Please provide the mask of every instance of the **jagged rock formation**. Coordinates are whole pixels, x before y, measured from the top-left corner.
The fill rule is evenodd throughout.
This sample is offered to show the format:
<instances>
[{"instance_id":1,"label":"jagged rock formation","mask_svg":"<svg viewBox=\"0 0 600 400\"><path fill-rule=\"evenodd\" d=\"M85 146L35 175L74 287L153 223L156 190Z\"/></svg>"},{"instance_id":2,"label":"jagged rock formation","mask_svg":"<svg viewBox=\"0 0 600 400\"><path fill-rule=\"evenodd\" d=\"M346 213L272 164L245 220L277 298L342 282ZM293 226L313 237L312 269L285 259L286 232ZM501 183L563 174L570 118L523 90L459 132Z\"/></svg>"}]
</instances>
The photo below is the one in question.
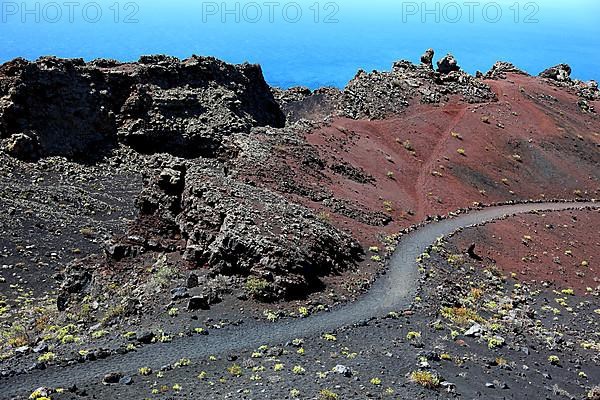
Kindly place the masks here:
<instances>
[{"instance_id":1,"label":"jagged rock formation","mask_svg":"<svg viewBox=\"0 0 600 400\"><path fill-rule=\"evenodd\" d=\"M461 96L469 103L496 101L496 96L488 85L466 73L455 70L446 74L435 72L426 67L415 65L407 61L394 62L392 72L379 72L375 71L369 74L361 70L344 90L341 103L342 115L357 119L362 118L380 119L398 112L407 107L412 99L416 98L425 103L438 103L453 95Z\"/></svg>"},{"instance_id":2,"label":"jagged rock formation","mask_svg":"<svg viewBox=\"0 0 600 400\"><path fill-rule=\"evenodd\" d=\"M485 79L506 79L506 74L509 73L524 75L528 75L527 73L521 70L512 64L508 62L498 61L492 67L485 75Z\"/></svg>"},{"instance_id":3,"label":"jagged rock formation","mask_svg":"<svg viewBox=\"0 0 600 400\"><path fill-rule=\"evenodd\" d=\"M0 67L0 138L7 139L6 149L17 157L32 158L57 155L85 161L100 157L119 143L124 143L141 152L168 152L186 157L211 156L218 150L224 137L234 132L247 132L254 126L284 126L284 117L265 82L259 66L246 64L235 66L210 58L194 56L182 61L174 57L151 56L142 58L136 63L121 63L111 60L98 60L87 63L80 59L67 60L44 56L33 63L19 58Z\"/></svg>"},{"instance_id":4,"label":"jagged rock formation","mask_svg":"<svg viewBox=\"0 0 600 400\"><path fill-rule=\"evenodd\" d=\"M157 219L167 226L174 227L183 240L182 258L191 268L203 270L203 274L234 276L251 276L264 282L261 298L265 300L303 296L319 287L319 277L347 270L360 260L362 248L352 237L340 231L308 209L293 203L273 191L248 184L227 175L224 166L217 161L197 160L192 164L180 159L160 160L147 177L145 187L138 200L141 216L141 224ZM109 258L117 262L126 257L133 258L152 250L148 245L135 249L136 244L126 239L120 243L113 243L108 250ZM147 238L140 243L149 243Z\"/></svg>"},{"instance_id":5,"label":"jagged rock formation","mask_svg":"<svg viewBox=\"0 0 600 400\"><path fill-rule=\"evenodd\" d=\"M549 68L539 74L540 77L547 79L555 85L561 87L569 88L575 90L580 99L579 98L578 105L580 110L586 113L596 113L594 105L589 102L600 100L600 92L596 81L584 82L571 78L572 68L566 64L559 64L559 65Z\"/></svg>"},{"instance_id":6,"label":"jagged rock formation","mask_svg":"<svg viewBox=\"0 0 600 400\"><path fill-rule=\"evenodd\" d=\"M425 52L421 57L421 63L433 69L433 60L435 53L434 49L429 49L425 51Z\"/></svg>"},{"instance_id":7,"label":"jagged rock formation","mask_svg":"<svg viewBox=\"0 0 600 400\"><path fill-rule=\"evenodd\" d=\"M424 103L439 103L454 95L462 96L468 103L480 103L498 100L488 85L459 69L453 56L449 55L440 60L441 70L435 71L427 62L433 59L434 50L429 48L423 56L421 66L403 60L394 63L391 71L374 71L370 73L360 70L343 90L331 88L319 89L313 92L305 88L293 88L285 91L276 90L275 94L290 122L297 121L304 118L315 120L329 115L353 118L381 119L398 113L410 105L414 98Z\"/></svg>"},{"instance_id":8,"label":"jagged rock formation","mask_svg":"<svg viewBox=\"0 0 600 400\"><path fill-rule=\"evenodd\" d=\"M452 54L448 54L437 62L438 69L437 71L442 74L447 74L452 72L456 72L461 71L457 61Z\"/></svg>"},{"instance_id":9,"label":"jagged rock formation","mask_svg":"<svg viewBox=\"0 0 600 400\"><path fill-rule=\"evenodd\" d=\"M540 77L553 80L560 82L570 82L571 80L570 76L572 71L571 67L566 64L559 64L559 65L549 68L539 74Z\"/></svg>"}]
</instances>

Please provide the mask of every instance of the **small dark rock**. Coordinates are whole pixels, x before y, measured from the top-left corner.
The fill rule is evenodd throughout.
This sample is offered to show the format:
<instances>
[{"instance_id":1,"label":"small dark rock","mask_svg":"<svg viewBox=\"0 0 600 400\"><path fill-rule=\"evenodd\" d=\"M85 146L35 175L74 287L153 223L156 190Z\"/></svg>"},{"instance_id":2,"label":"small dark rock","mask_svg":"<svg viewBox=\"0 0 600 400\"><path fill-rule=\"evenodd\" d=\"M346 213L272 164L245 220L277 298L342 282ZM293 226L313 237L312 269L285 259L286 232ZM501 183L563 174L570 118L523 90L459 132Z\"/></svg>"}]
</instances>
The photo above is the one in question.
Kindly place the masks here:
<instances>
[{"instance_id":1,"label":"small dark rock","mask_svg":"<svg viewBox=\"0 0 600 400\"><path fill-rule=\"evenodd\" d=\"M199 283L199 277L195 273L191 273L188 278L187 281L187 288L190 289L198 287Z\"/></svg>"},{"instance_id":2,"label":"small dark rock","mask_svg":"<svg viewBox=\"0 0 600 400\"><path fill-rule=\"evenodd\" d=\"M191 311L203 310L207 310L210 308L209 299L206 297L202 295L198 296L191 297L188 303L188 310Z\"/></svg>"},{"instance_id":3,"label":"small dark rock","mask_svg":"<svg viewBox=\"0 0 600 400\"><path fill-rule=\"evenodd\" d=\"M40 342L33 348L33 352L38 353L43 353L47 351L48 349L48 345L44 342Z\"/></svg>"},{"instance_id":4,"label":"small dark rock","mask_svg":"<svg viewBox=\"0 0 600 400\"><path fill-rule=\"evenodd\" d=\"M189 296L188 291L188 289L184 287L178 287L180 288L175 288L171 290L172 297L170 298L174 301L190 297Z\"/></svg>"},{"instance_id":5,"label":"small dark rock","mask_svg":"<svg viewBox=\"0 0 600 400\"><path fill-rule=\"evenodd\" d=\"M155 334L151 331L146 332L142 333L137 337L137 341L140 343L144 344L148 344L152 343L153 339L155 338Z\"/></svg>"},{"instance_id":6,"label":"small dark rock","mask_svg":"<svg viewBox=\"0 0 600 400\"><path fill-rule=\"evenodd\" d=\"M278 347L274 347L270 348L266 351L266 355L269 357L278 357L282 356L284 352L282 348Z\"/></svg>"},{"instance_id":7,"label":"small dark rock","mask_svg":"<svg viewBox=\"0 0 600 400\"><path fill-rule=\"evenodd\" d=\"M61 312L66 310L69 302L69 296L66 294L62 293L57 296L57 307L58 311L62 311Z\"/></svg>"},{"instance_id":8,"label":"small dark rock","mask_svg":"<svg viewBox=\"0 0 600 400\"><path fill-rule=\"evenodd\" d=\"M105 375L103 379L103 384L115 384L120 382L121 378L123 378L123 374L119 372L113 372Z\"/></svg>"}]
</instances>

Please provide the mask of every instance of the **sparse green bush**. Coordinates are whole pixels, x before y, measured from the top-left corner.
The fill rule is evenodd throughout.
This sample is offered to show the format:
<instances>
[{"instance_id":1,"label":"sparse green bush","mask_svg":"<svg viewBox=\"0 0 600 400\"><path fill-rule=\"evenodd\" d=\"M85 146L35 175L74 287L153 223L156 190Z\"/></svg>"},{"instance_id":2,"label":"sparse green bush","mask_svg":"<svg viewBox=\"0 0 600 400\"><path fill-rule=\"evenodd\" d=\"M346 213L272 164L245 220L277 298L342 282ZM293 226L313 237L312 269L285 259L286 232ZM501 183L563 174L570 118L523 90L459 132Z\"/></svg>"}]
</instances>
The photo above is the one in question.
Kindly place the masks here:
<instances>
[{"instance_id":1,"label":"sparse green bush","mask_svg":"<svg viewBox=\"0 0 600 400\"><path fill-rule=\"evenodd\" d=\"M488 338L488 348L491 349L497 348L503 346L505 342L506 341L502 338L497 336L493 336Z\"/></svg>"},{"instance_id":2,"label":"sparse green bush","mask_svg":"<svg viewBox=\"0 0 600 400\"><path fill-rule=\"evenodd\" d=\"M432 373L428 371L415 371L410 374L410 380L415 383L419 385L429 389L434 389L440 386L440 380L437 376Z\"/></svg>"},{"instance_id":3,"label":"sparse green bush","mask_svg":"<svg viewBox=\"0 0 600 400\"><path fill-rule=\"evenodd\" d=\"M265 296L265 290L269 287L269 283L266 279L250 276L247 280L245 286L246 290L251 296L256 298L260 298Z\"/></svg>"},{"instance_id":4,"label":"sparse green bush","mask_svg":"<svg viewBox=\"0 0 600 400\"><path fill-rule=\"evenodd\" d=\"M328 389L323 389L319 392L319 396L318 399L321 400L335 400L339 399L339 396L335 393Z\"/></svg>"},{"instance_id":5,"label":"sparse green bush","mask_svg":"<svg viewBox=\"0 0 600 400\"><path fill-rule=\"evenodd\" d=\"M331 334L324 334L323 337L326 341L337 341L337 339L335 335Z\"/></svg>"},{"instance_id":6,"label":"sparse green bush","mask_svg":"<svg viewBox=\"0 0 600 400\"><path fill-rule=\"evenodd\" d=\"M153 266L154 273L151 278L150 286L157 286L162 289L166 288L170 286L171 282L179 276L177 269L167 264L166 256L163 255L159 257Z\"/></svg>"},{"instance_id":7,"label":"sparse green bush","mask_svg":"<svg viewBox=\"0 0 600 400\"><path fill-rule=\"evenodd\" d=\"M231 366L227 368L229 369L227 369L230 375L237 377L239 377L243 375L243 369L238 364L234 364Z\"/></svg>"},{"instance_id":8,"label":"sparse green bush","mask_svg":"<svg viewBox=\"0 0 600 400\"><path fill-rule=\"evenodd\" d=\"M38 357L38 361L42 363L45 363L54 361L56 357L54 353L50 352L46 352Z\"/></svg>"},{"instance_id":9,"label":"sparse green bush","mask_svg":"<svg viewBox=\"0 0 600 400\"><path fill-rule=\"evenodd\" d=\"M106 326L109 322L125 314L125 309L123 305L117 305L108 309L103 317L101 323Z\"/></svg>"},{"instance_id":10,"label":"sparse green bush","mask_svg":"<svg viewBox=\"0 0 600 400\"><path fill-rule=\"evenodd\" d=\"M302 375L307 371L301 366L297 365L293 367L292 372L297 375Z\"/></svg>"},{"instance_id":11,"label":"sparse green bush","mask_svg":"<svg viewBox=\"0 0 600 400\"><path fill-rule=\"evenodd\" d=\"M299 307L298 311L301 317L307 317L309 315L309 311L307 307Z\"/></svg>"},{"instance_id":12,"label":"sparse green bush","mask_svg":"<svg viewBox=\"0 0 600 400\"><path fill-rule=\"evenodd\" d=\"M450 320L458 325L467 325L473 322L482 322L483 320L477 313L476 311L465 307L443 307L441 310L441 315L445 318Z\"/></svg>"}]
</instances>

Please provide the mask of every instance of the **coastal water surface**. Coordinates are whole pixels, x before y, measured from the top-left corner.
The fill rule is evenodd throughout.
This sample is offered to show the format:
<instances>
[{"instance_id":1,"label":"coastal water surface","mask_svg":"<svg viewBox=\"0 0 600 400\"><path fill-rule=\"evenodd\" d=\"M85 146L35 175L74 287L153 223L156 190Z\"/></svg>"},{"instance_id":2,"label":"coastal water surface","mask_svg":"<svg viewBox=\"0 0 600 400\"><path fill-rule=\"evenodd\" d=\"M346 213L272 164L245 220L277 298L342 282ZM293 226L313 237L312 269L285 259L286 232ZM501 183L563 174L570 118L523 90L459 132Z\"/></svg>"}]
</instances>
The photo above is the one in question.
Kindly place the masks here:
<instances>
[{"instance_id":1,"label":"coastal water surface","mask_svg":"<svg viewBox=\"0 0 600 400\"><path fill-rule=\"evenodd\" d=\"M260 63L270 84L283 87L302 85L313 88L330 85L342 88L358 69L389 69L394 60L405 59L417 62L425 49L432 47L436 50L436 60L451 51L465 70L472 73L478 70L486 71L497 60L510 61L534 75L549 66L563 62L571 63L574 77L586 80L600 78L600 2L593 0L556 1L540 0L536 2L508 0L486 1L425 1L359 0L233 1L150 0L140 1L6 1L1 3L0 38L0 63L20 56L31 59L44 55L90 59L102 57L128 61L137 60L140 55L162 53L183 57L193 54L214 56L233 63L249 62Z\"/></svg>"}]
</instances>

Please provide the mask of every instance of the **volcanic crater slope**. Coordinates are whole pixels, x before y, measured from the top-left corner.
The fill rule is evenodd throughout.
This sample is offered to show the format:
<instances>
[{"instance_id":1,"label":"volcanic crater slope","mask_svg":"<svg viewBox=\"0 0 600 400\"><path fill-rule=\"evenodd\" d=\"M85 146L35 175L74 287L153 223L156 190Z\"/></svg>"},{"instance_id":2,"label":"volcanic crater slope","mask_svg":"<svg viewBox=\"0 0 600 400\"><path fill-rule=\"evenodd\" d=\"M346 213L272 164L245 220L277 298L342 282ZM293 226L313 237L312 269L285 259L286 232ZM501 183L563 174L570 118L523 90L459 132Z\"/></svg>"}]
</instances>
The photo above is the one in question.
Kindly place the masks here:
<instances>
[{"instance_id":1,"label":"volcanic crater slope","mask_svg":"<svg viewBox=\"0 0 600 400\"><path fill-rule=\"evenodd\" d=\"M30 351L49 337L55 356L65 359L83 344L108 347L114 351L131 352L127 338L106 337L102 332L150 330L143 342L169 341L173 336L196 332L200 310L212 309L224 325L239 323L241 304L263 312L272 321L282 315L306 315L359 296L385 268L387 257L393 253L399 231L460 209L497 203L597 198L600 193L600 122L595 112L599 97L597 84L571 80L569 67L559 65L535 78L507 63L498 63L486 74L470 75L460 70L454 57L445 56L434 71L430 51L419 66L400 60L387 72L359 72L345 89L278 89L267 86L258 65L230 65L214 59L195 56L185 60L164 56L144 57L138 62L64 60L46 57L33 62L17 59L0 67L0 133L4 171L14 169L26 177L28 170L36 186L48 174L66 174L72 182L86 180L89 193L104 190L90 176L101 173L104 178L114 172L120 179L143 180L142 188L130 182L119 204L135 196L136 217L127 225L113 222L110 237L95 236L82 226L80 233L94 243L71 253L62 248L64 270L58 273L39 262L35 267L41 281L55 278L60 286L57 294L49 289L37 301L45 307L19 306L24 278L19 272L7 278L14 287L0 300L11 307L3 323L10 338L2 348L16 371L37 356ZM14 188L2 191L17 215L31 215L31 198L37 195L23 182L14 182ZM39 250L33 246L9 257L11 269L30 266ZM9 227L5 231L21 243L29 233ZM44 206L60 208L65 196L50 197ZM31 328L28 336L13 331L16 321ZM277 303L280 311L276 313L253 301ZM55 234L51 221L35 227ZM16 356L16 348L26 348L24 357ZM62 335L58 325L74 330ZM52 327L38 321L56 321Z\"/></svg>"}]
</instances>

